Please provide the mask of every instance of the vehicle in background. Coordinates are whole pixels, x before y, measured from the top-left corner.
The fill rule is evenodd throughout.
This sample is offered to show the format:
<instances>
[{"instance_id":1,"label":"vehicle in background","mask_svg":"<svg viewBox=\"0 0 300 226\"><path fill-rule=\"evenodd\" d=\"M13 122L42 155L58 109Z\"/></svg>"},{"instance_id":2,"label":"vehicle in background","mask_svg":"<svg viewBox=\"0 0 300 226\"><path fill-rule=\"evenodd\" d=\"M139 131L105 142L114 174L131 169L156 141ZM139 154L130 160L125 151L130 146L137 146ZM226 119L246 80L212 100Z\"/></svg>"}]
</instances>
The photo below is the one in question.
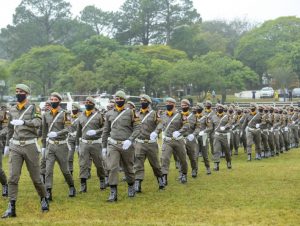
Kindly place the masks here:
<instances>
[{"instance_id":1,"label":"vehicle in background","mask_svg":"<svg viewBox=\"0 0 300 226\"><path fill-rule=\"evenodd\" d=\"M261 89L260 92L260 98L273 98L274 96L274 89L271 87L265 87Z\"/></svg>"},{"instance_id":2,"label":"vehicle in background","mask_svg":"<svg viewBox=\"0 0 300 226\"><path fill-rule=\"evenodd\" d=\"M295 98L300 97L300 88L294 88L292 91L292 97Z\"/></svg>"}]
</instances>

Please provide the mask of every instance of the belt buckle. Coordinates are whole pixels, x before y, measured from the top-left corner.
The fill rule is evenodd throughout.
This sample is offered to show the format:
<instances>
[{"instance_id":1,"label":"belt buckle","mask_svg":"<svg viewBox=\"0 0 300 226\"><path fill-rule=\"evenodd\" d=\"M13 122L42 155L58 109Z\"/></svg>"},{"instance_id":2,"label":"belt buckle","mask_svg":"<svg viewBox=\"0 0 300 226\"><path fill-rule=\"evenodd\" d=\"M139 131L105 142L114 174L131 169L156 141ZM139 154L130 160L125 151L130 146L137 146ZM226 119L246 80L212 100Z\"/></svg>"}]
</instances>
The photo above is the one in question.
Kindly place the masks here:
<instances>
[{"instance_id":1,"label":"belt buckle","mask_svg":"<svg viewBox=\"0 0 300 226\"><path fill-rule=\"evenodd\" d=\"M149 140L144 140L144 143L148 144L149 142Z\"/></svg>"},{"instance_id":2,"label":"belt buckle","mask_svg":"<svg viewBox=\"0 0 300 226\"><path fill-rule=\"evenodd\" d=\"M54 143L55 144L59 144L59 141L55 140Z\"/></svg>"},{"instance_id":3,"label":"belt buckle","mask_svg":"<svg viewBox=\"0 0 300 226\"><path fill-rule=\"evenodd\" d=\"M88 145L89 144L92 144L92 140L87 140Z\"/></svg>"},{"instance_id":4,"label":"belt buckle","mask_svg":"<svg viewBox=\"0 0 300 226\"><path fill-rule=\"evenodd\" d=\"M26 144L26 141L19 141L19 143L21 146Z\"/></svg>"},{"instance_id":5,"label":"belt buckle","mask_svg":"<svg viewBox=\"0 0 300 226\"><path fill-rule=\"evenodd\" d=\"M116 144L122 144L122 141L116 141Z\"/></svg>"}]
</instances>

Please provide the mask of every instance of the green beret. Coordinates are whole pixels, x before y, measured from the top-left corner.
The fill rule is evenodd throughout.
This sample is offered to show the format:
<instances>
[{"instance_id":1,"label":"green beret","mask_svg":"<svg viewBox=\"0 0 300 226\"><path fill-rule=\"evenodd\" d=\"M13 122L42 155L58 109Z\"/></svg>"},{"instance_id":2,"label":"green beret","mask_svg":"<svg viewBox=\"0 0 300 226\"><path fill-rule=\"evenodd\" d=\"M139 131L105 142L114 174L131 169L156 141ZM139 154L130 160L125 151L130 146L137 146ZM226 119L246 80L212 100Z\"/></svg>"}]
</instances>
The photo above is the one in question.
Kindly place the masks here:
<instances>
[{"instance_id":1,"label":"green beret","mask_svg":"<svg viewBox=\"0 0 300 226\"><path fill-rule=\"evenodd\" d=\"M29 87L27 85L23 84L17 84L16 87L16 89L20 89L24 91L29 94L31 93L31 91Z\"/></svg>"},{"instance_id":2,"label":"green beret","mask_svg":"<svg viewBox=\"0 0 300 226\"><path fill-rule=\"evenodd\" d=\"M50 96L52 96L56 97L61 101L62 100L62 96L57 92L53 92L53 94L52 92Z\"/></svg>"},{"instance_id":3,"label":"green beret","mask_svg":"<svg viewBox=\"0 0 300 226\"><path fill-rule=\"evenodd\" d=\"M90 101L91 103L96 104L96 102L94 98L90 96L86 98L86 101Z\"/></svg>"},{"instance_id":4,"label":"green beret","mask_svg":"<svg viewBox=\"0 0 300 226\"><path fill-rule=\"evenodd\" d=\"M182 99L181 102L181 104L185 104L190 105L190 101L187 99Z\"/></svg>"},{"instance_id":5,"label":"green beret","mask_svg":"<svg viewBox=\"0 0 300 226\"><path fill-rule=\"evenodd\" d=\"M121 90L120 90L116 92L115 96L118 97L125 99L127 99L125 92Z\"/></svg>"},{"instance_id":6,"label":"green beret","mask_svg":"<svg viewBox=\"0 0 300 226\"><path fill-rule=\"evenodd\" d=\"M79 104L74 102L73 104L72 102L72 108L75 109L79 110L80 109L80 105Z\"/></svg>"},{"instance_id":7,"label":"green beret","mask_svg":"<svg viewBox=\"0 0 300 226\"><path fill-rule=\"evenodd\" d=\"M150 103L152 103L152 101L150 97L151 96L145 95L147 94L143 94L139 97L142 99L142 98L146 100Z\"/></svg>"},{"instance_id":8,"label":"green beret","mask_svg":"<svg viewBox=\"0 0 300 226\"><path fill-rule=\"evenodd\" d=\"M176 104L176 100L174 98L168 97L170 98L166 98L166 102L171 102L175 104Z\"/></svg>"},{"instance_id":9,"label":"green beret","mask_svg":"<svg viewBox=\"0 0 300 226\"><path fill-rule=\"evenodd\" d=\"M204 104L202 103L197 103L196 106L197 109L204 109Z\"/></svg>"},{"instance_id":10,"label":"green beret","mask_svg":"<svg viewBox=\"0 0 300 226\"><path fill-rule=\"evenodd\" d=\"M256 103L250 103L250 108L257 108L257 107Z\"/></svg>"},{"instance_id":11,"label":"green beret","mask_svg":"<svg viewBox=\"0 0 300 226\"><path fill-rule=\"evenodd\" d=\"M210 105L211 107L212 103L210 100L206 100L205 104L206 106Z\"/></svg>"}]
</instances>

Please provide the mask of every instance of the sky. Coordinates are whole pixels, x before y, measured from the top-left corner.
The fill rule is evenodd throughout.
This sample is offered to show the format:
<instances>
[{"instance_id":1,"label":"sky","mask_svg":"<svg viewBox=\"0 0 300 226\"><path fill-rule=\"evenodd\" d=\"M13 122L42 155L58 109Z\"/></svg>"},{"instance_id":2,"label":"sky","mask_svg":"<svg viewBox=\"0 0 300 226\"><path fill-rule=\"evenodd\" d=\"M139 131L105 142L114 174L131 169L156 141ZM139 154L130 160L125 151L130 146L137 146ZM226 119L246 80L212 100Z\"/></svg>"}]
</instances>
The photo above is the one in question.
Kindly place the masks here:
<instances>
[{"instance_id":1,"label":"sky","mask_svg":"<svg viewBox=\"0 0 300 226\"><path fill-rule=\"evenodd\" d=\"M300 17L300 0L194 0L194 6L200 14L204 21L216 19L231 20L239 18L240 19L245 19L254 22L260 23L266 20L274 19L283 16L295 16ZM125 0L65 0L71 3L72 7L72 12L74 16L79 14L79 13L86 5L93 5L106 11L117 11L124 1ZM20 4L21 0L0 0L0 28L6 27L8 24L12 24L12 17L16 7Z\"/></svg>"}]
</instances>

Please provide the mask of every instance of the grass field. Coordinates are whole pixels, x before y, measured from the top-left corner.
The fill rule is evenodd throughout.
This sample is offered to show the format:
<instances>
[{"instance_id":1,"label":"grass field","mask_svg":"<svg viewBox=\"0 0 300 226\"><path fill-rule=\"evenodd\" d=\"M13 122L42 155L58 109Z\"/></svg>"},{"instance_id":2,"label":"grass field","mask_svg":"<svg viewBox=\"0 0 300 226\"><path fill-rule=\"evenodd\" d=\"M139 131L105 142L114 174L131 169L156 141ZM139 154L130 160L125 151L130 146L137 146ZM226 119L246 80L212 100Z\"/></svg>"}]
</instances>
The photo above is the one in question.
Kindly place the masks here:
<instances>
[{"instance_id":1,"label":"grass field","mask_svg":"<svg viewBox=\"0 0 300 226\"><path fill-rule=\"evenodd\" d=\"M50 212L43 214L40 211L39 199L31 182L27 171L24 166L19 186L19 199L17 203L17 218L0 220L0 225L138 225L242 225L300 225L300 150L296 149L280 156L259 161L246 162L246 156L241 150L239 156L233 156L233 170L226 170L224 159L221 164L220 171L209 176L206 175L202 161L198 161L200 171L198 179L192 179L190 174L186 185L179 184L176 180L178 174L174 167L174 163L171 164L171 172L169 176L169 184L165 191L158 192L156 181L148 163L146 165L146 178L143 184L143 192L132 199L127 198L127 185L123 182L119 183L119 203L106 203L109 191L100 192L94 166L92 173L92 177L88 182L88 194L78 194L76 198L67 198L68 189L57 164L56 167L53 192L54 199L50 207ZM1 213L7 208L7 199L1 198L0 207ZM78 166L75 171L76 189L79 190ZM7 158L4 158L4 169L7 169Z\"/></svg>"}]
</instances>

